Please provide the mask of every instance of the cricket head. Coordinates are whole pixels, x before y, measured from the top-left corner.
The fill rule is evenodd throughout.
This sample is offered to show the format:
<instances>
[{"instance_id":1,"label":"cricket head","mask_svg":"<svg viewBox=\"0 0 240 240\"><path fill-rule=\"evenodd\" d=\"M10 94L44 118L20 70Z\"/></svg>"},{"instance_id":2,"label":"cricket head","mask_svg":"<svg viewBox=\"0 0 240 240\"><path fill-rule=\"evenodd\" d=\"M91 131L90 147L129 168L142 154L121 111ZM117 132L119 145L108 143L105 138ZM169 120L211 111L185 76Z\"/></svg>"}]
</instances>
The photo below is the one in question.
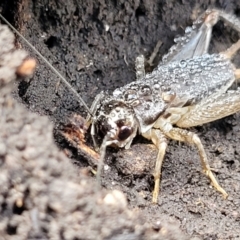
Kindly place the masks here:
<instances>
[{"instance_id":1,"label":"cricket head","mask_svg":"<svg viewBox=\"0 0 240 240\"><path fill-rule=\"evenodd\" d=\"M104 134L104 141L106 146L112 145L113 146L129 148L133 140L136 135L138 128L138 122L136 118L132 109L123 101L119 99L115 99L115 98L106 94L100 93L103 95L96 97L98 98L93 104L92 108L94 116L92 118L91 133L93 137L96 135L96 132L100 132Z\"/></svg>"}]
</instances>

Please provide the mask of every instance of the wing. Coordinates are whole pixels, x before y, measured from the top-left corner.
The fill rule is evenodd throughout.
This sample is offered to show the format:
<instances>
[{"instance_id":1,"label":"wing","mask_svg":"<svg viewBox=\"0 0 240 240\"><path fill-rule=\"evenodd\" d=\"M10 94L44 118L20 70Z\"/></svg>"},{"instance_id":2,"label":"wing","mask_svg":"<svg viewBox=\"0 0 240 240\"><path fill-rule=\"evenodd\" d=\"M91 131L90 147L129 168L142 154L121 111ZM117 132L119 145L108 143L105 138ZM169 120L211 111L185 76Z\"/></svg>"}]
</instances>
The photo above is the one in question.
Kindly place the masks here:
<instances>
[{"instance_id":1,"label":"wing","mask_svg":"<svg viewBox=\"0 0 240 240\"><path fill-rule=\"evenodd\" d=\"M220 95L214 95L209 97L209 98L194 106L189 108L189 110L176 124L177 126L185 128L201 125L210 122L217 120L235 113L239 111L240 111L240 88L236 89L238 90L230 90L227 92Z\"/></svg>"}]
</instances>

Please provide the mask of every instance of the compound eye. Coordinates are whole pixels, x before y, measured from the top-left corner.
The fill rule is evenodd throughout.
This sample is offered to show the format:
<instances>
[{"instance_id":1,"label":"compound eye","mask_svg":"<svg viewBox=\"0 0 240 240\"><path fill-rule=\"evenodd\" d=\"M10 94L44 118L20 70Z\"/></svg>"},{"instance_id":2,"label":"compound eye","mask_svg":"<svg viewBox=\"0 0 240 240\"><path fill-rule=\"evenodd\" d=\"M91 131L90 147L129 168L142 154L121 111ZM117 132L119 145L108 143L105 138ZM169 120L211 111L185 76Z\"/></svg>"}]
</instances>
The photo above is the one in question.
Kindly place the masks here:
<instances>
[{"instance_id":1,"label":"compound eye","mask_svg":"<svg viewBox=\"0 0 240 240\"><path fill-rule=\"evenodd\" d=\"M132 133L132 128L127 126L122 126L119 131L118 138L120 141L123 141L127 139Z\"/></svg>"}]
</instances>

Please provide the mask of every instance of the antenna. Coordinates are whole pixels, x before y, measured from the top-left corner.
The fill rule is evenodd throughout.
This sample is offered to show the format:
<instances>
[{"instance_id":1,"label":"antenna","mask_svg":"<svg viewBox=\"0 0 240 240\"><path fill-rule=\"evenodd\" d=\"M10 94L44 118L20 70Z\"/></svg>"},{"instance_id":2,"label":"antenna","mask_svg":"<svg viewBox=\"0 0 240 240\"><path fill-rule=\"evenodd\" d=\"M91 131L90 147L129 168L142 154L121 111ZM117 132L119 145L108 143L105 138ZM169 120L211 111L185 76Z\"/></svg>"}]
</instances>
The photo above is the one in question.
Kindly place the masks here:
<instances>
[{"instance_id":1,"label":"antenna","mask_svg":"<svg viewBox=\"0 0 240 240\"><path fill-rule=\"evenodd\" d=\"M25 38L19 31L15 28L0 14L0 18L16 33L19 37L23 39L26 44L33 50L34 50L37 55L48 65L51 69L62 81L72 92L78 99L80 103L84 106L90 115L92 116L92 114L88 106L87 105L78 93L60 73L60 72L57 71L41 53Z\"/></svg>"}]
</instances>

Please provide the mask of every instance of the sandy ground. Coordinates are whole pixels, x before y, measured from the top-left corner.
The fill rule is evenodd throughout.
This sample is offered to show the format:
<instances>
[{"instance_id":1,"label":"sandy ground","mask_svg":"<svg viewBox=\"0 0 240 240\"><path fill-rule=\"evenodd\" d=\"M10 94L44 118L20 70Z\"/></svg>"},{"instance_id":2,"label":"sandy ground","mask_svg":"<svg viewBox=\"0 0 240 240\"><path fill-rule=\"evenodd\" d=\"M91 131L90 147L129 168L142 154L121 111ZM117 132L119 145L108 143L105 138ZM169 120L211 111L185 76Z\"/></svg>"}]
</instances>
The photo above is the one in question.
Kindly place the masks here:
<instances>
[{"instance_id":1,"label":"sandy ground","mask_svg":"<svg viewBox=\"0 0 240 240\"><path fill-rule=\"evenodd\" d=\"M93 239L97 236L101 239L147 239L151 236L160 239L165 231L164 239L221 239L240 239L240 201L239 192L240 188L239 145L240 131L239 114L193 129L200 137L207 152L210 163L220 183L230 195L226 201L210 186L210 182L202 173L199 157L195 148L174 141L170 141L162 171L161 191L158 204L151 205L151 194L153 187L152 169L157 152L155 148L139 136L129 151L109 149L106 160L107 167L103 173L102 186L110 190L122 190L125 194L130 211L126 209L124 196L121 204L114 205L113 209L105 206L104 201L107 191L97 191L92 178L87 178L85 169L90 161L67 143L59 133L63 126L74 113L85 115L85 111L78 103L76 99L51 71L40 60L37 72L29 81L21 81L14 95L16 99L40 115L47 115L54 124L54 139L60 149L55 146L52 137L52 126L47 118L27 112L24 108L12 100L12 107L5 110L11 116L12 122L5 119L2 136L10 140L7 146L8 151L2 153L2 175L4 179L1 204L2 208L1 229L7 238L14 237L24 238L83 239ZM159 39L163 42L156 63L172 44L174 37L184 32L185 27L191 24L199 14L209 7L217 7L236 14L239 18L240 3L233 1L226 3L211 1L191 1L191 5L186 1L110 1L81 1L57 2L49 1L44 5L39 1L31 2L21 1L10 10L7 3L0 5L5 14L31 42L62 73L90 106L96 94L103 90L111 91L135 79L134 64L135 58L141 53L149 57ZM238 39L239 35L220 22L214 29L210 52L218 52L225 49ZM12 144L25 141L24 151ZM5 161L9 151L10 156L16 154L15 160ZM22 42L18 41L17 45L29 50ZM96 202L101 205L97 214L95 206ZM240 59L237 55L234 61L239 66ZM71 157L70 161L61 151L63 150ZM84 229L85 235L78 235ZM5 95L1 95L5 102Z\"/></svg>"}]
</instances>

